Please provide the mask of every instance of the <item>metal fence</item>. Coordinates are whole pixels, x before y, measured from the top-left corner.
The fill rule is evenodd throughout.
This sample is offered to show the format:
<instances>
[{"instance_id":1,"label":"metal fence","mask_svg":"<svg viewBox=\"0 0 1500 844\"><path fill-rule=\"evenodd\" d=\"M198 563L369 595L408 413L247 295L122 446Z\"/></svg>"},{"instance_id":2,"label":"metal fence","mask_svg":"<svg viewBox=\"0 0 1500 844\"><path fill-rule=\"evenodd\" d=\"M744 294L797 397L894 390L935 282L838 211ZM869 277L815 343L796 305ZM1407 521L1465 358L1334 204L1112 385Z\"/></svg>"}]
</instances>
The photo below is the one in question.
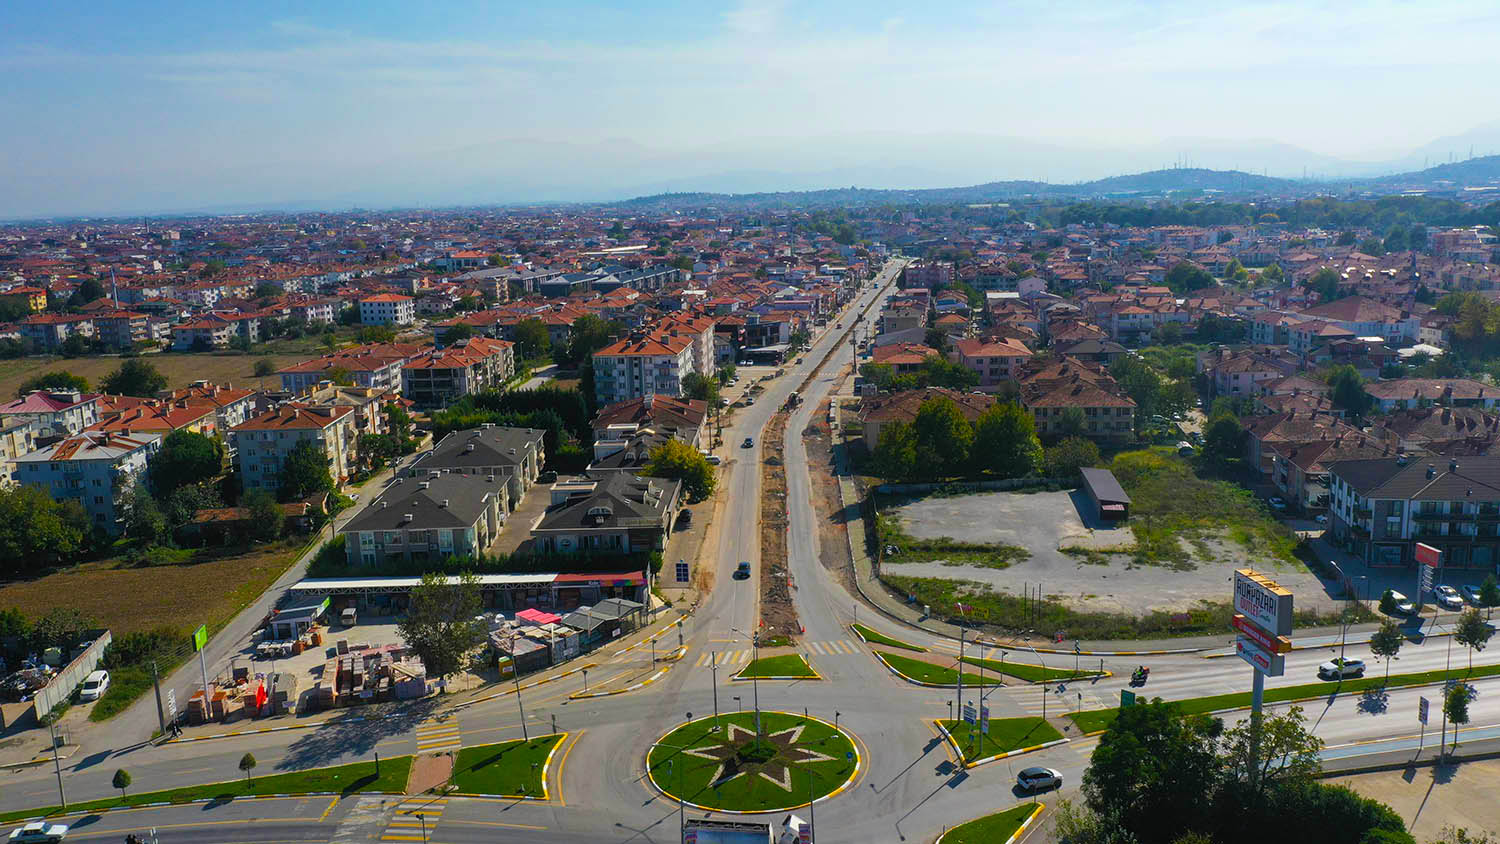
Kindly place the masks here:
<instances>
[{"instance_id":1,"label":"metal fence","mask_svg":"<svg viewBox=\"0 0 1500 844\"><path fill-rule=\"evenodd\" d=\"M103 657L106 648L112 640L111 631L105 630L100 632L89 646L55 675L47 685L37 692L33 700L34 710L39 721L70 696L73 690L93 671L97 668Z\"/></svg>"}]
</instances>

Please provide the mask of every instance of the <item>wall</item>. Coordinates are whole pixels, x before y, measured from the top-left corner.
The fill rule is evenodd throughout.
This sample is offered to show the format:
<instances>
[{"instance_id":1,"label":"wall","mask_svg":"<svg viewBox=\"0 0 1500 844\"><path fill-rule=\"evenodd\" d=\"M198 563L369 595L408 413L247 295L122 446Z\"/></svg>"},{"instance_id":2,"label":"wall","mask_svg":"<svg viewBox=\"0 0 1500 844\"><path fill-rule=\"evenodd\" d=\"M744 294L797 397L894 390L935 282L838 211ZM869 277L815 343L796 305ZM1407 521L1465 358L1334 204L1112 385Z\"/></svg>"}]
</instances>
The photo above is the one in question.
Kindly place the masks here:
<instances>
[{"instance_id":1,"label":"wall","mask_svg":"<svg viewBox=\"0 0 1500 844\"><path fill-rule=\"evenodd\" d=\"M74 689L93 671L97 668L104 654L105 649L113 639L109 630L104 630L83 652L68 664L42 689L33 697L33 707L39 721L58 704L68 698Z\"/></svg>"}]
</instances>

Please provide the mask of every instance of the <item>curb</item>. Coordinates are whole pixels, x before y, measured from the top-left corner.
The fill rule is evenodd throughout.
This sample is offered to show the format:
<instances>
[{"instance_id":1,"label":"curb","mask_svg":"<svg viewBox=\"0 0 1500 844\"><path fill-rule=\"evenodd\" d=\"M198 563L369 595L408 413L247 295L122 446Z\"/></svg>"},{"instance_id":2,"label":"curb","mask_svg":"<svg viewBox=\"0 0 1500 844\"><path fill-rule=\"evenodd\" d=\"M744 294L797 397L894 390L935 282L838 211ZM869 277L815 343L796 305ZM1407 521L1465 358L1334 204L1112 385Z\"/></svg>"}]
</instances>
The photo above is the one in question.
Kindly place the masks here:
<instances>
[{"instance_id":1,"label":"curb","mask_svg":"<svg viewBox=\"0 0 1500 844\"><path fill-rule=\"evenodd\" d=\"M748 677L742 676L749 666L729 677L730 682L739 681L749 681L768 680L772 681L787 680L821 680L825 679L812 668L810 660L805 656L798 654L811 672L811 676L799 675L788 675Z\"/></svg>"},{"instance_id":2,"label":"curb","mask_svg":"<svg viewBox=\"0 0 1500 844\"><path fill-rule=\"evenodd\" d=\"M873 649L877 644L868 639L855 628L865 626L855 622L851 622L847 625L850 630L859 640ZM910 651L914 653L927 653L931 651L927 648L909 643L905 643L915 649ZM880 645L887 647L892 647L903 650L909 650L896 645Z\"/></svg>"},{"instance_id":3,"label":"curb","mask_svg":"<svg viewBox=\"0 0 1500 844\"><path fill-rule=\"evenodd\" d=\"M1022 823L1004 844L1013 844L1019 840L1034 820L1046 809L1046 803L1036 803L1031 813ZM933 844L940 844L951 829L938 837ZM979 820L983 817L972 820Z\"/></svg>"},{"instance_id":4,"label":"curb","mask_svg":"<svg viewBox=\"0 0 1500 844\"><path fill-rule=\"evenodd\" d=\"M1315 778L1322 779L1403 770L1413 767L1435 767L1446 762L1435 756L1427 759L1411 759L1388 763L1380 763L1333 771L1321 770L1314 775ZM1451 754L1447 759L1455 762L1469 762L1500 758L1500 751L1488 751L1476 754L1460 756Z\"/></svg>"},{"instance_id":5,"label":"curb","mask_svg":"<svg viewBox=\"0 0 1500 844\"><path fill-rule=\"evenodd\" d=\"M672 629L681 627L686 616L680 615L676 621L667 622L664 628L634 644L626 647L610 655L612 657L617 657L630 652L640 647L646 646L668 634Z\"/></svg>"},{"instance_id":6,"label":"curb","mask_svg":"<svg viewBox=\"0 0 1500 844\"><path fill-rule=\"evenodd\" d=\"M177 801L165 801L127 806L108 807L88 810L71 810L48 815L35 815L15 819L9 823L18 823L39 820L54 820L75 815L93 815L160 807L193 805L220 802L220 798L202 798L193 800ZM319 791L284 794L250 795L233 797L228 802L317 797L342 797L342 792ZM354 793L360 796L408 796L401 792L369 791Z\"/></svg>"},{"instance_id":7,"label":"curb","mask_svg":"<svg viewBox=\"0 0 1500 844\"><path fill-rule=\"evenodd\" d=\"M520 690L523 691L558 680L579 672L592 669L597 667L597 663L587 663L576 668L527 684L520 685ZM455 711L507 695L514 694L517 689L511 688L491 694L481 698L456 704L449 711Z\"/></svg>"},{"instance_id":8,"label":"curb","mask_svg":"<svg viewBox=\"0 0 1500 844\"><path fill-rule=\"evenodd\" d=\"M896 669L886 661L880 653L872 650L872 654L890 671L899 678L913 685L928 688L956 689L958 684L943 684L929 683L916 680ZM990 684L986 682L985 687L1004 688L1004 683Z\"/></svg>"},{"instance_id":9,"label":"curb","mask_svg":"<svg viewBox=\"0 0 1500 844\"><path fill-rule=\"evenodd\" d=\"M548 784L548 773L553 759L558 750L564 745L571 734L567 730L560 733L548 734L559 737L549 752L542 766L542 792L540 796L520 794L495 794L454 792L445 792L443 797L456 797L490 799L521 800L537 802L547 802L551 799Z\"/></svg>"},{"instance_id":10,"label":"curb","mask_svg":"<svg viewBox=\"0 0 1500 844\"><path fill-rule=\"evenodd\" d=\"M702 811L733 815L758 815L778 813L806 807L814 803L830 799L846 791L858 778L863 767L863 757L859 751L860 744L854 733L815 716L805 715L799 716L795 713L778 710L761 710L819 722L849 736L854 755L854 769L844 783L828 793L811 801L774 809L754 810L734 810L704 806L677 798L655 781L649 762L650 753L660 744L659 740L654 742L647 751L645 758L646 777L653 787L664 796L686 806L691 806ZM668 735L675 730L694 722L690 721L676 725L664 735ZM695 721L710 720L711 716L695 719Z\"/></svg>"},{"instance_id":11,"label":"curb","mask_svg":"<svg viewBox=\"0 0 1500 844\"><path fill-rule=\"evenodd\" d=\"M657 672L646 679L631 686L619 689L597 692L576 692L569 695L569 700L578 700L611 696L639 689L651 684L662 677L671 669L673 665L665 665Z\"/></svg>"},{"instance_id":12,"label":"curb","mask_svg":"<svg viewBox=\"0 0 1500 844\"><path fill-rule=\"evenodd\" d=\"M937 728L950 748L954 750L963 769L972 769L988 763L1012 757L1071 742L1070 738L1063 738L982 758L967 762L963 760L963 755L962 751L953 735L943 726L939 720L934 719L931 723Z\"/></svg>"}]
</instances>

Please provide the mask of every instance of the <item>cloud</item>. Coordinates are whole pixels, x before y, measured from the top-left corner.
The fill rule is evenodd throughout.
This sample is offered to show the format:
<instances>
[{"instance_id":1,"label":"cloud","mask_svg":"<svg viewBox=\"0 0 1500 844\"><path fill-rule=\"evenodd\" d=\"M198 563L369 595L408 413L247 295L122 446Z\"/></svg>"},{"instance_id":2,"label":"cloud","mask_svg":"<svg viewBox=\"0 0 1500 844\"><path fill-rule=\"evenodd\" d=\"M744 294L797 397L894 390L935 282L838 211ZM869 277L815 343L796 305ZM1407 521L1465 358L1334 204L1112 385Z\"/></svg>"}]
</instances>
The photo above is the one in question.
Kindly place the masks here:
<instances>
[{"instance_id":1,"label":"cloud","mask_svg":"<svg viewBox=\"0 0 1500 844\"><path fill-rule=\"evenodd\" d=\"M740 35L767 35L777 28L787 4L784 0L741 0L735 8L725 13L724 20L727 28L733 33Z\"/></svg>"}]
</instances>

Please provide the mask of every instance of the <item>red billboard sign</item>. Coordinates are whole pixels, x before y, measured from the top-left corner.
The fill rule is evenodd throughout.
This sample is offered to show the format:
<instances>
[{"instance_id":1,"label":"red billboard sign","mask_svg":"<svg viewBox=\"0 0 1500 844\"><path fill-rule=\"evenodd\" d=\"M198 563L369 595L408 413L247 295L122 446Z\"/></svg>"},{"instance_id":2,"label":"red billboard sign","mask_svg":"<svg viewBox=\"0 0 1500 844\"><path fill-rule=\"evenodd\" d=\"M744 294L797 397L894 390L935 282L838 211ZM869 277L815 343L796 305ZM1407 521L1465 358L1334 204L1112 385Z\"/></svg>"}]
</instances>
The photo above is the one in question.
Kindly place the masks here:
<instances>
[{"instance_id":1,"label":"red billboard sign","mask_svg":"<svg viewBox=\"0 0 1500 844\"><path fill-rule=\"evenodd\" d=\"M1415 546L1415 559L1422 564L1431 567L1436 567L1440 566L1441 560L1441 550L1435 547L1424 543L1417 543Z\"/></svg>"},{"instance_id":2,"label":"red billboard sign","mask_svg":"<svg viewBox=\"0 0 1500 844\"><path fill-rule=\"evenodd\" d=\"M1289 638L1282 636L1272 636L1247 619L1243 615L1236 614L1232 620L1233 625L1237 631L1247 638L1251 639L1263 649L1275 654L1283 654L1289 652L1292 648L1292 643Z\"/></svg>"}]
</instances>

